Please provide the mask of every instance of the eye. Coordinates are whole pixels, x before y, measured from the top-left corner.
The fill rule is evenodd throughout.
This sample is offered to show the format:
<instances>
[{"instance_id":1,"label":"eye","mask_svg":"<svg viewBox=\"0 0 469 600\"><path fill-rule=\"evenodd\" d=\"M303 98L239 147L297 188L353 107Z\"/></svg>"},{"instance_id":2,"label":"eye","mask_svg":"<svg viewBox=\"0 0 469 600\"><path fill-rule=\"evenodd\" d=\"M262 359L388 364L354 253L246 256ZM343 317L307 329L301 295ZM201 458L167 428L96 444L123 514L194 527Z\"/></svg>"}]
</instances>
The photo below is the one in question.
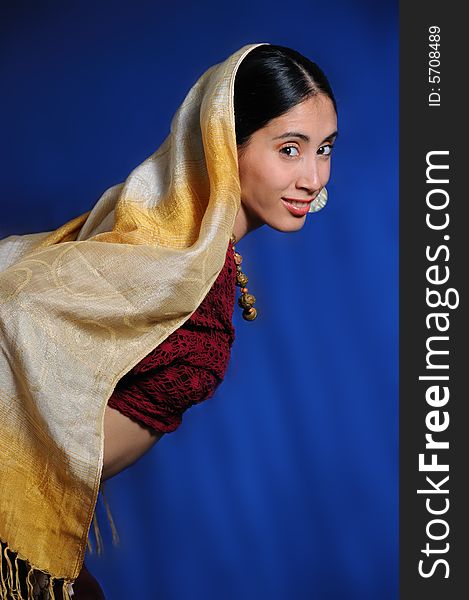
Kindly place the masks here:
<instances>
[{"instance_id":1,"label":"eye","mask_svg":"<svg viewBox=\"0 0 469 600\"><path fill-rule=\"evenodd\" d=\"M293 145L288 145L290 146L285 146L280 149L280 152L285 154L286 156L291 157L298 156L299 154L298 148L297 147ZM293 154L290 152L289 151L292 151L292 150L297 152L297 154ZM287 151L289 152L285 152L283 151Z\"/></svg>"},{"instance_id":2,"label":"eye","mask_svg":"<svg viewBox=\"0 0 469 600\"><path fill-rule=\"evenodd\" d=\"M326 145L319 147L317 153L321 155L328 156L331 154L333 147L333 145L329 144L327 145Z\"/></svg>"}]
</instances>

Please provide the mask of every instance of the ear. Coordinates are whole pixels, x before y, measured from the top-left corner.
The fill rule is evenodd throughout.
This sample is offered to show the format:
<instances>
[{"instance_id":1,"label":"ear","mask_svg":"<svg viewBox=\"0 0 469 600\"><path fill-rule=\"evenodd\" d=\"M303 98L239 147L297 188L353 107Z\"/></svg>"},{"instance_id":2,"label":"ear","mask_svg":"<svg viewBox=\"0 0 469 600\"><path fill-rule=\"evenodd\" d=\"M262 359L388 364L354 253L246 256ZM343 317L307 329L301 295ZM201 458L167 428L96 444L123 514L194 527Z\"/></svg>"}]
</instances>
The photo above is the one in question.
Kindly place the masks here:
<instances>
[{"instance_id":1,"label":"ear","mask_svg":"<svg viewBox=\"0 0 469 600\"><path fill-rule=\"evenodd\" d=\"M315 199L311 203L310 208L308 212L311 213L317 212L323 208L326 204L328 200L328 195L327 191L325 187L323 187Z\"/></svg>"}]
</instances>

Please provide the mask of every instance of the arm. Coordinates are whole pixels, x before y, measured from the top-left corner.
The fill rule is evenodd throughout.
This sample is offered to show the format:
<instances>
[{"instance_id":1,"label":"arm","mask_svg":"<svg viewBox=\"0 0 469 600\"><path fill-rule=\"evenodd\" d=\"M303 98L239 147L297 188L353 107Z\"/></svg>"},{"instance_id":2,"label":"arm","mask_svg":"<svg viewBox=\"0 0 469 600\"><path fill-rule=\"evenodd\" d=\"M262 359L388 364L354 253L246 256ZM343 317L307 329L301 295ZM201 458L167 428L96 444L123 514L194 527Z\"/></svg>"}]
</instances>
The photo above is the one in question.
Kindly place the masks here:
<instances>
[{"instance_id":1,"label":"arm","mask_svg":"<svg viewBox=\"0 0 469 600\"><path fill-rule=\"evenodd\" d=\"M141 425L108 405L105 410L104 425L104 434L105 438L104 447L104 461L101 481L105 481L133 464L151 448L165 433L155 431Z\"/></svg>"}]
</instances>

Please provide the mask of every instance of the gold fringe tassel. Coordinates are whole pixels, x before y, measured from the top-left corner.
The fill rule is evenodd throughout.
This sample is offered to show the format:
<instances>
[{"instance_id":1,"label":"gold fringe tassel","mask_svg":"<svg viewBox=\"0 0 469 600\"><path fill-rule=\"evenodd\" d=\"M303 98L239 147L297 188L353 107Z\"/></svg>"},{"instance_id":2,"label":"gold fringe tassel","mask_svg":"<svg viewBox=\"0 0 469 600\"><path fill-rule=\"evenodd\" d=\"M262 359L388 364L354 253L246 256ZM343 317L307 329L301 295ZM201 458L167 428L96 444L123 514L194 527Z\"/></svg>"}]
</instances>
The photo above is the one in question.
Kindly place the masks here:
<instances>
[{"instance_id":1,"label":"gold fringe tassel","mask_svg":"<svg viewBox=\"0 0 469 600\"><path fill-rule=\"evenodd\" d=\"M108 522L111 529L113 546L118 546L120 542L119 535L113 518L111 512L109 504L105 494L105 486L103 481L100 486L100 496L104 505ZM96 551L99 556L104 552L104 544L98 519L96 508L92 519L94 535L96 542ZM87 548L90 554L93 554L93 547L89 536L88 535L87 544Z\"/></svg>"},{"instance_id":2,"label":"gold fringe tassel","mask_svg":"<svg viewBox=\"0 0 469 600\"><path fill-rule=\"evenodd\" d=\"M98 522L98 520L96 512L93 515L93 526L96 542L97 550L97 554L101 556L103 549L103 541L100 530Z\"/></svg>"},{"instance_id":3,"label":"gold fringe tassel","mask_svg":"<svg viewBox=\"0 0 469 600\"><path fill-rule=\"evenodd\" d=\"M22 591L20 583L19 569L18 560L19 560L17 554L15 557L15 580L16 590L18 595L17 596L18 600L26 600L22 594Z\"/></svg>"},{"instance_id":4,"label":"gold fringe tassel","mask_svg":"<svg viewBox=\"0 0 469 600\"><path fill-rule=\"evenodd\" d=\"M5 558L7 565L7 574L8 578L6 582L6 586L7 585L9 590L14 591L13 582L13 569L10 558L9 559L8 552L8 547L5 547L3 554Z\"/></svg>"},{"instance_id":5,"label":"gold fringe tassel","mask_svg":"<svg viewBox=\"0 0 469 600\"><path fill-rule=\"evenodd\" d=\"M0 582L1 586L2 598L7 598L6 576L6 573L4 572L3 565L3 544L0 544Z\"/></svg>"},{"instance_id":6,"label":"gold fringe tassel","mask_svg":"<svg viewBox=\"0 0 469 600\"><path fill-rule=\"evenodd\" d=\"M0 539L0 600L74 600L70 594L70 590L73 580L67 580L55 578L33 566L25 559L21 557L4 542ZM26 576L20 573L20 569L26 572Z\"/></svg>"},{"instance_id":7,"label":"gold fringe tassel","mask_svg":"<svg viewBox=\"0 0 469 600\"><path fill-rule=\"evenodd\" d=\"M33 572L34 571L30 570L27 575L26 580L28 598L33 596L34 590L33 581L32 583L31 579L33 576Z\"/></svg>"},{"instance_id":8,"label":"gold fringe tassel","mask_svg":"<svg viewBox=\"0 0 469 600\"><path fill-rule=\"evenodd\" d=\"M2 549L2 545L0 545L0 579L2 599L7 597L7 589L5 583L3 565Z\"/></svg>"},{"instance_id":9,"label":"gold fringe tassel","mask_svg":"<svg viewBox=\"0 0 469 600\"><path fill-rule=\"evenodd\" d=\"M101 494L109 524L111 528L112 534L112 541L114 546L118 546L120 543L119 535L112 516L110 509L110 507L105 494L105 484L106 483L102 482L100 490L101 490Z\"/></svg>"},{"instance_id":10,"label":"gold fringe tassel","mask_svg":"<svg viewBox=\"0 0 469 600\"><path fill-rule=\"evenodd\" d=\"M21 557L4 542L0 539L0 600L72 600L74 595L70 596L70 588L74 580L57 579L33 566L25 559ZM119 535L104 490L104 481L100 487L101 496L112 535L112 542L114 546L118 546L120 542ZM95 509L93 517L93 528L96 541L96 550L98 555L103 554L104 545ZM88 550L93 554L93 548L88 535L87 546ZM26 576L22 575L21 570L25 572Z\"/></svg>"}]
</instances>

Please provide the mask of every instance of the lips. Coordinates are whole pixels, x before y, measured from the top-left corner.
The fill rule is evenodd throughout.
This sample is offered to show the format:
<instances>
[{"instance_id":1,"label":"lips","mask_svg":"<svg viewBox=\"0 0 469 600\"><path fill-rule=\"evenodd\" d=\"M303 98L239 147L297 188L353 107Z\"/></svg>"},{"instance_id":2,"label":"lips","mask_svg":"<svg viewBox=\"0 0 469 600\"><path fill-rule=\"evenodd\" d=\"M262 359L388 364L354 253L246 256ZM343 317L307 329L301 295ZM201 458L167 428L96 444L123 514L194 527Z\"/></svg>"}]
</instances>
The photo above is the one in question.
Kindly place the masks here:
<instances>
[{"instance_id":1,"label":"lips","mask_svg":"<svg viewBox=\"0 0 469 600\"><path fill-rule=\"evenodd\" d=\"M302 200L291 198L281 198L284 205L289 211L291 213L296 216L303 216L308 213L310 206L312 200Z\"/></svg>"}]
</instances>

